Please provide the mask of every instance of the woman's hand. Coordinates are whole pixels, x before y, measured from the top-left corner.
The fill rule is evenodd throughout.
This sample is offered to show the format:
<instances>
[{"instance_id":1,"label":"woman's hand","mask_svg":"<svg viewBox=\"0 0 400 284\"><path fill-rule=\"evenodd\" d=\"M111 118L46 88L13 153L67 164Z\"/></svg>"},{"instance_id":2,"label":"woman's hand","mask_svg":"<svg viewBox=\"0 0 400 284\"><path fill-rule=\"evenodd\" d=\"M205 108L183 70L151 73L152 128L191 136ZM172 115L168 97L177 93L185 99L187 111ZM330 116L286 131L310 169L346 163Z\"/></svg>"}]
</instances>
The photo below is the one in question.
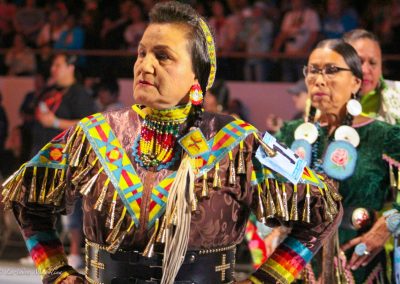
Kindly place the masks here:
<instances>
[{"instance_id":1,"label":"woman's hand","mask_svg":"<svg viewBox=\"0 0 400 284\"><path fill-rule=\"evenodd\" d=\"M342 250L345 251L361 243L365 243L367 250L368 254L360 256L354 252L349 263L350 269L355 270L361 266L365 266L382 250L385 243L390 237L391 235L386 226L385 217L382 216L378 219L370 230L363 235L359 237L353 239L348 242L341 247Z\"/></svg>"},{"instance_id":2,"label":"woman's hand","mask_svg":"<svg viewBox=\"0 0 400 284\"><path fill-rule=\"evenodd\" d=\"M50 111L46 112L39 112L38 117L39 122L45 127L52 127L56 118L54 114Z\"/></svg>"},{"instance_id":3,"label":"woman's hand","mask_svg":"<svg viewBox=\"0 0 400 284\"><path fill-rule=\"evenodd\" d=\"M84 284L84 280L82 276L72 275L70 275L60 282L62 284Z\"/></svg>"}]
</instances>

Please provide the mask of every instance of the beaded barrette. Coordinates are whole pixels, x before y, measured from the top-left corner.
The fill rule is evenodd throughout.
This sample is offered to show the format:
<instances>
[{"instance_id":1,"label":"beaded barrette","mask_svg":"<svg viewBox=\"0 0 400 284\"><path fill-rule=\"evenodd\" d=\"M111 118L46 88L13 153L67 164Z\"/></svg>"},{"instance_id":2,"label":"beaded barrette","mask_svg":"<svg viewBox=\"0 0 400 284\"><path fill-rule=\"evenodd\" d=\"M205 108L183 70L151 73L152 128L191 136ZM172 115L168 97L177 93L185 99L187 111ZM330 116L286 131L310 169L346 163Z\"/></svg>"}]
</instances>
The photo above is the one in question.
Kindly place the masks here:
<instances>
[{"instance_id":1,"label":"beaded barrette","mask_svg":"<svg viewBox=\"0 0 400 284\"><path fill-rule=\"evenodd\" d=\"M201 28L205 37L207 45L208 54L210 61L211 66L207 84L206 90L210 89L212 86L214 82L216 73L216 54L214 40L210 30L208 26L205 21L201 18L199 20Z\"/></svg>"}]
</instances>

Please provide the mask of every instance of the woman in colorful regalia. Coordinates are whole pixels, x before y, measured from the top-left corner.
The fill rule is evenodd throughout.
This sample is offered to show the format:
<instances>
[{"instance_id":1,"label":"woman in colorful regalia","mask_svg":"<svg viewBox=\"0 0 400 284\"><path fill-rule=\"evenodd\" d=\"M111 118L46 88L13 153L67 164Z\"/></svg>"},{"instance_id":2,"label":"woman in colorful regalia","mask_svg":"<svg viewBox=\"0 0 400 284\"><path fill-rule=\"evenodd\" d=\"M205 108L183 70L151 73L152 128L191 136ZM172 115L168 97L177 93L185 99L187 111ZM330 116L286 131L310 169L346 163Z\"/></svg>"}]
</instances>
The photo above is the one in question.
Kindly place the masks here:
<instances>
[{"instance_id":1,"label":"woman in colorful regalia","mask_svg":"<svg viewBox=\"0 0 400 284\"><path fill-rule=\"evenodd\" d=\"M390 190L389 164L385 160L387 156L398 160L400 153L400 128L362 115L362 108L358 100L363 76L360 58L353 47L342 40L326 40L319 43L309 56L308 63L304 68L305 81L311 98L311 109L306 119L286 122L277 137L307 161L308 165L318 173L323 173L339 182L339 191L343 198L344 216L339 229L338 237L327 243L322 252L322 262L315 261L314 269L307 269L306 280L312 283L320 278L327 283L385 283L385 255L383 245L388 238L385 222L380 219L376 221L378 211L382 209ZM315 115L317 110L321 111L319 115Z\"/></svg>"},{"instance_id":2,"label":"woman in colorful regalia","mask_svg":"<svg viewBox=\"0 0 400 284\"><path fill-rule=\"evenodd\" d=\"M340 197L329 180L314 174L293 152L276 142L269 134L263 138L252 125L229 116L202 112L202 93L212 85L216 69L216 57L213 37L205 21L188 5L176 2L168 2L155 5L150 14L151 21L140 41L137 60L134 66L133 94L138 105L121 110L91 115L54 139L3 184L3 200L15 214L30 252L44 283L79 283L84 279L90 283L291 283L321 246L323 242L337 227L341 217ZM247 219L252 210L260 221L273 225L283 224L292 227L292 232L265 263L246 280L238 282L234 279L235 246L243 240ZM86 264L85 275L80 275L68 265L61 243L54 229L54 216L59 213L69 213L74 201L80 198L83 202L83 229L86 240Z\"/></svg>"}]
</instances>

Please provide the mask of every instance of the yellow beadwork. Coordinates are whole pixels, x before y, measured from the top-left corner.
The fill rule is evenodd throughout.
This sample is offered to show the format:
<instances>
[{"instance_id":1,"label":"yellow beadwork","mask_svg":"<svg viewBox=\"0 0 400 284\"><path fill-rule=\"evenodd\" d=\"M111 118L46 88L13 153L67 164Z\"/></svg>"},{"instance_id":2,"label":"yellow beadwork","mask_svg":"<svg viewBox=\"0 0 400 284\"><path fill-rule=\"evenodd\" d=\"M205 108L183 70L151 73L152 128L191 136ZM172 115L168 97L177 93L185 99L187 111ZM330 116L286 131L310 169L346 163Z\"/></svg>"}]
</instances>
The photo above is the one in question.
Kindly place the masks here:
<instances>
[{"instance_id":1,"label":"yellow beadwork","mask_svg":"<svg viewBox=\"0 0 400 284\"><path fill-rule=\"evenodd\" d=\"M206 89L207 90L211 88L214 82L216 71L217 66L216 65L216 53L214 41L213 37L209 28L205 21L201 18L199 18L200 25L205 37L207 45L208 54L210 61L211 66Z\"/></svg>"}]
</instances>

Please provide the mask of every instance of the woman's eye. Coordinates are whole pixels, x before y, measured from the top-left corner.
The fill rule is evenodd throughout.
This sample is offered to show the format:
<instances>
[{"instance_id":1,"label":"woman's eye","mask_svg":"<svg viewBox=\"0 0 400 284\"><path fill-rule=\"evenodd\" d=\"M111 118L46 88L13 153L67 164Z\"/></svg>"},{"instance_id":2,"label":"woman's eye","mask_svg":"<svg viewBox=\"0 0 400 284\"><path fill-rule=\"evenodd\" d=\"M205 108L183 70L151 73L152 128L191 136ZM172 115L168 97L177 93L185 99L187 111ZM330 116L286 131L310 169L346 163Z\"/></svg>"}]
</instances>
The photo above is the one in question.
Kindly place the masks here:
<instances>
[{"instance_id":1,"label":"woman's eye","mask_svg":"<svg viewBox=\"0 0 400 284\"><path fill-rule=\"evenodd\" d=\"M160 60L165 60L169 59L169 56L167 54L163 53L159 53L157 54L156 55L157 59Z\"/></svg>"},{"instance_id":2,"label":"woman's eye","mask_svg":"<svg viewBox=\"0 0 400 284\"><path fill-rule=\"evenodd\" d=\"M145 51L141 50L138 51L138 56L141 57L145 57L146 54Z\"/></svg>"}]
</instances>

